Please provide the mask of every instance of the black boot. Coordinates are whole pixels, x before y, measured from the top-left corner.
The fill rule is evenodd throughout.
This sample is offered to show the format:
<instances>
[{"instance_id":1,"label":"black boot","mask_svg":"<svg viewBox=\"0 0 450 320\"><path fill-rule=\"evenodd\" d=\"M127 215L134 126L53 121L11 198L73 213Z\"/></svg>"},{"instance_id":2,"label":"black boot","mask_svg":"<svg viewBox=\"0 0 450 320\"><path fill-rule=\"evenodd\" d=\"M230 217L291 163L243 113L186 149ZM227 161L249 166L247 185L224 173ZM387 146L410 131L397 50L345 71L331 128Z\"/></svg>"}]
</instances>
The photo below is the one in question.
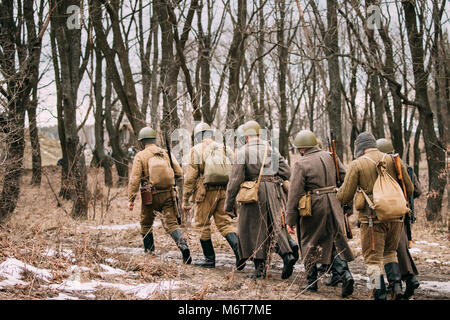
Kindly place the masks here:
<instances>
[{"instance_id":1,"label":"black boot","mask_svg":"<svg viewBox=\"0 0 450 320\"><path fill-rule=\"evenodd\" d=\"M181 229L177 229L171 233L171 235L181 252L183 257L183 263L188 264L192 263L192 259L190 255L190 251L185 238L182 235Z\"/></svg>"},{"instance_id":2,"label":"black boot","mask_svg":"<svg viewBox=\"0 0 450 320\"><path fill-rule=\"evenodd\" d=\"M204 260L203 261L194 263L195 266L198 266L206 268L215 268L215 254L213 245L211 239L207 239L209 240L200 240L200 241L204 256Z\"/></svg>"},{"instance_id":3,"label":"black boot","mask_svg":"<svg viewBox=\"0 0 450 320\"><path fill-rule=\"evenodd\" d=\"M312 292L317 292L318 290L317 278L318 274L318 269L316 265L313 265L309 270L307 276L307 285L303 287L302 288L303 291L305 289Z\"/></svg>"},{"instance_id":4,"label":"black boot","mask_svg":"<svg viewBox=\"0 0 450 320\"><path fill-rule=\"evenodd\" d=\"M255 270L253 274L251 274L248 276L246 277L253 279L261 278L265 278L266 274L265 269L265 264L263 259L253 259L254 264L255 266Z\"/></svg>"},{"instance_id":5,"label":"black boot","mask_svg":"<svg viewBox=\"0 0 450 320\"><path fill-rule=\"evenodd\" d=\"M281 277L282 279L286 279L290 277L292 275L294 266L296 262L297 261L292 253L287 253L282 256L283 261L283 268Z\"/></svg>"},{"instance_id":6,"label":"black boot","mask_svg":"<svg viewBox=\"0 0 450 320\"><path fill-rule=\"evenodd\" d=\"M373 291L373 296L374 300L386 300L387 298L387 292L384 280L384 276L380 274L379 279L379 288L376 287Z\"/></svg>"},{"instance_id":7,"label":"black boot","mask_svg":"<svg viewBox=\"0 0 450 320\"><path fill-rule=\"evenodd\" d=\"M342 283L342 280L335 267L335 263L333 261L332 267L331 265L330 271L332 275L325 283L326 286L336 287L340 283Z\"/></svg>"},{"instance_id":8,"label":"black boot","mask_svg":"<svg viewBox=\"0 0 450 320\"><path fill-rule=\"evenodd\" d=\"M412 296L414 295L414 290L418 288L420 284L416 277L412 274L410 274L406 277L405 282L406 280L406 287L405 291L403 295L403 299L407 300Z\"/></svg>"},{"instance_id":9,"label":"black boot","mask_svg":"<svg viewBox=\"0 0 450 320\"><path fill-rule=\"evenodd\" d=\"M238 238L236 234L237 233L232 232L228 234L225 237L233 251L235 255L236 259L236 266L237 270L243 270L245 267L246 263L246 259L240 259L238 251Z\"/></svg>"},{"instance_id":10,"label":"black boot","mask_svg":"<svg viewBox=\"0 0 450 320\"><path fill-rule=\"evenodd\" d=\"M293 240L292 239L288 239L289 244L291 248L293 256L294 256L295 262L297 262L299 258L299 247L297 243Z\"/></svg>"},{"instance_id":11,"label":"black boot","mask_svg":"<svg viewBox=\"0 0 450 320\"><path fill-rule=\"evenodd\" d=\"M148 252L152 254L153 254L155 250L153 233L151 232L142 235L144 246L144 250L146 253Z\"/></svg>"},{"instance_id":12,"label":"black boot","mask_svg":"<svg viewBox=\"0 0 450 320\"><path fill-rule=\"evenodd\" d=\"M397 262L391 262L393 263L389 263L384 266L388 282L389 282L388 290L391 294L393 299L395 300L399 300L403 298L402 287L401 276L399 266Z\"/></svg>"},{"instance_id":13,"label":"black boot","mask_svg":"<svg viewBox=\"0 0 450 320\"><path fill-rule=\"evenodd\" d=\"M334 267L336 272L339 276L342 281L342 290L341 295L344 299L345 298L352 294L354 290L354 280L348 266L347 262L343 260L338 256L336 256L336 258L333 264Z\"/></svg>"}]
</instances>

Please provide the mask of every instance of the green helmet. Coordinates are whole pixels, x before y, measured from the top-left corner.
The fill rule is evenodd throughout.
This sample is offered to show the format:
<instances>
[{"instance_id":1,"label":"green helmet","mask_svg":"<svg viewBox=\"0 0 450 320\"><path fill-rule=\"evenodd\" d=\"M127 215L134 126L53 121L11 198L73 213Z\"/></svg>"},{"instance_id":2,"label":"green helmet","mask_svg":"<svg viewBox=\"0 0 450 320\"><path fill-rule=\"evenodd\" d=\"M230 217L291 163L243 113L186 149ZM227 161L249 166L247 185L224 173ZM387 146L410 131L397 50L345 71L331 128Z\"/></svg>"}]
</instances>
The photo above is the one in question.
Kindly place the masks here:
<instances>
[{"instance_id":1,"label":"green helmet","mask_svg":"<svg viewBox=\"0 0 450 320\"><path fill-rule=\"evenodd\" d=\"M194 135L195 137L198 133L206 131L212 131L211 127L206 123L204 122L200 122L199 125L198 123L194 129Z\"/></svg>"},{"instance_id":2,"label":"green helmet","mask_svg":"<svg viewBox=\"0 0 450 320\"><path fill-rule=\"evenodd\" d=\"M300 148L306 148L313 147L317 146L318 142L316 137L314 133L309 130L301 130L296 136L294 142L295 147Z\"/></svg>"},{"instance_id":3,"label":"green helmet","mask_svg":"<svg viewBox=\"0 0 450 320\"><path fill-rule=\"evenodd\" d=\"M253 120L246 122L243 127L243 135L246 136L252 136L259 135L260 133L261 128L258 122L257 122Z\"/></svg>"},{"instance_id":4,"label":"green helmet","mask_svg":"<svg viewBox=\"0 0 450 320\"><path fill-rule=\"evenodd\" d=\"M378 148L381 152L388 153L393 153L394 151L394 149L391 141L387 139L383 138L376 140L377 149Z\"/></svg>"},{"instance_id":5,"label":"green helmet","mask_svg":"<svg viewBox=\"0 0 450 320\"><path fill-rule=\"evenodd\" d=\"M236 130L236 135L237 139L241 144L245 144L244 127L244 125L240 125Z\"/></svg>"},{"instance_id":6,"label":"green helmet","mask_svg":"<svg viewBox=\"0 0 450 320\"><path fill-rule=\"evenodd\" d=\"M156 137L156 131L153 129L149 127L143 127L139 132L138 137L138 141L140 141L144 139L155 139Z\"/></svg>"}]
</instances>

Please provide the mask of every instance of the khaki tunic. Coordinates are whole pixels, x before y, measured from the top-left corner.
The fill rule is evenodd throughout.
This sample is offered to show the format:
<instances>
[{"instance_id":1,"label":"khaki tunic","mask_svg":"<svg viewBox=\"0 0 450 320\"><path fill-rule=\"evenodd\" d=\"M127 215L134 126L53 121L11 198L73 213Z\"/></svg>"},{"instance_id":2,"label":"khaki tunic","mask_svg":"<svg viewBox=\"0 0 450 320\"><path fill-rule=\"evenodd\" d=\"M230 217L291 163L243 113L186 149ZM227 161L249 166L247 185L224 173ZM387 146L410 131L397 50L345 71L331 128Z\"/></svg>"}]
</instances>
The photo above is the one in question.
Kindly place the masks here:
<instances>
[{"instance_id":1,"label":"khaki tunic","mask_svg":"<svg viewBox=\"0 0 450 320\"><path fill-rule=\"evenodd\" d=\"M375 217L373 223L374 242L375 250L371 250L371 231L368 225L368 220L367 215L370 213L368 204L364 202L364 206L357 208L359 213L359 220L361 223L361 244L363 257L366 264L369 277L373 277L383 273L383 265L393 262L398 262L397 254L397 250L403 230L403 219L381 222ZM337 197L343 205L344 204L351 202L358 186L360 186L367 194L371 199L374 184L378 176L375 165L370 160L360 157L351 162L343 184L337 193ZM376 162L380 161L384 157L386 164L386 172L395 178L396 174L393 159L389 156L375 148L365 150L364 155ZM408 197L414 192L414 187L407 173L406 166L402 163L402 173Z\"/></svg>"},{"instance_id":2,"label":"khaki tunic","mask_svg":"<svg viewBox=\"0 0 450 320\"><path fill-rule=\"evenodd\" d=\"M336 199L336 192L317 194L311 194L311 216L300 216L298 209L299 200L307 191L332 186L336 186L336 173L335 164L331 154L318 148L314 147L307 150L301 158L295 163L290 181L290 189L287 206L287 223L291 226L297 226L297 234L302 256L306 264L313 260L317 263L327 264L331 264L335 254L340 253L340 257L347 262L354 260L354 257L348 244L345 235L344 214L340 202ZM345 176L345 169L339 160L339 172L341 181L343 181ZM321 253L317 252L319 247L321 248Z\"/></svg>"},{"instance_id":3,"label":"khaki tunic","mask_svg":"<svg viewBox=\"0 0 450 320\"><path fill-rule=\"evenodd\" d=\"M290 167L278 151L269 146L267 158L264 167L263 176L272 176L280 181L261 181L258 194L258 203L240 204L238 222L239 254L242 259L246 259L250 257L257 259L266 259L270 243L272 236L279 246L281 255L292 252L289 244L285 226L282 226L281 217L283 211L281 197L281 182L290 178ZM260 140L251 140L239 149L235 156L234 164L227 187L227 194L225 202L225 212L232 212L236 204L236 197L240 189L240 185L245 181L256 181L258 177L262 163L266 141Z\"/></svg>"},{"instance_id":4,"label":"khaki tunic","mask_svg":"<svg viewBox=\"0 0 450 320\"><path fill-rule=\"evenodd\" d=\"M172 187L166 190L152 190L152 205L141 205L141 217L140 221L142 234L146 234L151 231L155 216L155 211L161 212L162 216L162 223L165 230L169 234L180 228L177 218L173 194L174 190ZM149 177L148 160L157 152L162 150L167 161L170 161L169 157L166 151L155 145L147 145L145 149L137 153L134 159L128 187L128 198L130 202L134 202L142 183L148 181ZM178 178L182 177L182 170L176 159L172 156L175 178ZM175 180L174 178L173 185L175 185Z\"/></svg>"},{"instance_id":5,"label":"khaki tunic","mask_svg":"<svg viewBox=\"0 0 450 320\"><path fill-rule=\"evenodd\" d=\"M192 148L189 157L189 163L186 167L186 171L184 179L183 194L183 200L186 206L190 206L189 199L193 196L195 204L194 209L195 219L195 226L197 231L200 235L200 240L207 240L211 239L211 220L212 216L216 225L221 235L225 236L230 233L236 231L233 225L232 218L224 211L225 191L226 185L222 186L203 186L203 175L205 164L205 160L210 146L217 143L211 139L207 138ZM204 195L200 195L202 188L198 188L200 183L205 189ZM232 150L227 150L227 156L233 157Z\"/></svg>"}]
</instances>

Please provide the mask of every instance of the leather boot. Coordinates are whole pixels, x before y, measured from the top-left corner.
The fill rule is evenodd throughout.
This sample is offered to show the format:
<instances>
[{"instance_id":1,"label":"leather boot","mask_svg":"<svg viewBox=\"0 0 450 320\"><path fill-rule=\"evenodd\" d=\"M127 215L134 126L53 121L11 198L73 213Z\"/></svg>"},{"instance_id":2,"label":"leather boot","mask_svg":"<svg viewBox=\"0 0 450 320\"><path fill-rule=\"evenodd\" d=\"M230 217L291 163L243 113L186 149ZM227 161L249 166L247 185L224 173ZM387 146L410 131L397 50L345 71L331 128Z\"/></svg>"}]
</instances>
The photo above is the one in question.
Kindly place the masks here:
<instances>
[{"instance_id":1,"label":"leather boot","mask_svg":"<svg viewBox=\"0 0 450 320\"><path fill-rule=\"evenodd\" d=\"M307 290L313 292L317 292L318 290L317 278L318 274L318 269L316 265L313 265L309 270L306 278L307 280L307 285L302 287L302 290L306 289Z\"/></svg>"},{"instance_id":2,"label":"leather boot","mask_svg":"<svg viewBox=\"0 0 450 320\"><path fill-rule=\"evenodd\" d=\"M144 250L147 254L147 252L153 254L155 250L153 233L151 232L142 235L143 239L144 246Z\"/></svg>"},{"instance_id":3,"label":"leather boot","mask_svg":"<svg viewBox=\"0 0 450 320\"><path fill-rule=\"evenodd\" d=\"M384 276L380 274L379 279L379 288L377 288L373 289L373 296L374 300L386 300L387 298L387 292L384 280Z\"/></svg>"},{"instance_id":4,"label":"leather boot","mask_svg":"<svg viewBox=\"0 0 450 320\"><path fill-rule=\"evenodd\" d=\"M185 238L182 235L181 229L177 229L171 233L171 235L181 252L183 257L183 263L185 264L189 264L193 261L190 255L190 251Z\"/></svg>"},{"instance_id":5,"label":"leather boot","mask_svg":"<svg viewBox=\"0 0 450 320\"><path fill-rule=\"evenodd\" d=\"M215 268L215 254L213 245L211 239L207 239L209 240L200 240L200 241L204 256L204 260L203 261L194 263L195 266L198 266L206 268Z\"/></svg>"},{"instance_id":6,"label":"leather boot","mask_svg":"<svg viewBox=\"0 0 450 320\"><path fill-rule=\"evenodd\" d=\"M253 259L255 269L254 273L251 274L247 276L248 278L252 279L265 278L266 274L265 267L265 263L263 259Z\"/></svg>"},{"instance_id":7,"label":"leather boot","mask_svg":"<svg viewBox=\"0 0 450 320\"><path fill-rule=\"evenodd\" d=\"M299 247L297 243L293 240L292 239L288 239L289 244L291 248L293 256L294 256L295 262L297 262L299 258Z\"/></svg>"},{"instance_id":8,"label":"leather boot","mask_svg":"<svg viewBox=\"0 0 450 320\"><path fill-rule=\"evenodd\" d=\"M337 272L335 267L335 263L333 263L330 269L330 271L332 275L325 283L326 286L336 287L340 283L342 283L342 280L340 276Z\"/></svg>"},{"instance_id":9,"label":"leather boot","mask_svg":"<svg viewBox=\"0 0 450 320\"><path fill-rule=\"evenodd\" d=\"M342 290L341 295L344 299L345 298L352 294L354 290L354 280L348 266L347 262L343 260L338 256L336 256L336 258L333 264L334 267L336 272L339 276L342 281Z\"/></svg>"},{"instance_id":10,"label":"leather boot","mask_svg":"<svg viewBox=\"0 0 450 320\"><path fill-rule=\"evenodd\" d=\"M290 277L292 275L294 266L297 260L295 259L293 254L291 253L287 253L282 256L283 261L283 268L281 277L282 279L286 279Z\"/></svg>"},{"instance_id":11,"label":"leather boot","mask_svg":"<svg viewBox=\"0 0 450 320\"><path fill-rule=\"evenodd\" d=\"M414 295L414 290L418 288L420 284L416 277L412 274L408 274L408 275L405 280L406 282L406 287L405 291L403 295L403 299L407 300L412 296Z\"/></svg>"},{"instance_id":12,"label":"leather boot","mask_svg":"<svg viewBox=\"0 0 450 320\"><path fill-rule=\"evenodd\" d=\"M399 266L397 262L393 262L385 265L384 268L386 273L387 279L389 283L388 290L394 300L399 300L403 298L402 287L401 276Z\"/></svg>"},{"instance_id":13,"label":"leather boot","mask_svg":"<svg viewBox=\"0 0 450 320\"><path fill-rule=\"evenodd\" d=\"M246 259L240 259L238 251L238 238L236 234L237 233L232 232L228 234L225 237L233 251L235 255L236 259L236 266L237 270L243 270L245 267L246 263Z\"/></svg>"}]
</instances>

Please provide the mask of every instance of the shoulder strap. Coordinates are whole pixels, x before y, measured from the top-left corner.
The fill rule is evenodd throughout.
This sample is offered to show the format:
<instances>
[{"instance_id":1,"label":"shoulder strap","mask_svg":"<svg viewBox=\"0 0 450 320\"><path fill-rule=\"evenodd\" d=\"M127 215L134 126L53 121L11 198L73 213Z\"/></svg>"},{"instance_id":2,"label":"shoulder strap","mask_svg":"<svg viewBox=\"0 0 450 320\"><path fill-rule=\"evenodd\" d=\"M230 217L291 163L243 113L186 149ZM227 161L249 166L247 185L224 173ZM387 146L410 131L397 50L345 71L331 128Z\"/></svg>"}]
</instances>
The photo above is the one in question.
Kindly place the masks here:
<instances>
[{"instance_id":1,"label":"shoulder strap","mask_svg":"<svg viewBox=\"0 0 450 320\"><path fill-rule=\"evenodd\" d=\"M257 184L255 185L259 186L261 179L265 163L267 155L268 149L268 145L266 142L266 145L263 159L260 171L257 182Z\"/></svg>"},{"instance_id":2,"label":"shoulder strap","mask_svg":"<svg viewBox=\"0 0 450 320\"><path fill-rule=\"evenodd\" d=\"M369 206L372 210L375 210L375 208L374 204L363 189L359 187L358 190L360 192L363 194Z\"/></svg>"}]
</instances>

